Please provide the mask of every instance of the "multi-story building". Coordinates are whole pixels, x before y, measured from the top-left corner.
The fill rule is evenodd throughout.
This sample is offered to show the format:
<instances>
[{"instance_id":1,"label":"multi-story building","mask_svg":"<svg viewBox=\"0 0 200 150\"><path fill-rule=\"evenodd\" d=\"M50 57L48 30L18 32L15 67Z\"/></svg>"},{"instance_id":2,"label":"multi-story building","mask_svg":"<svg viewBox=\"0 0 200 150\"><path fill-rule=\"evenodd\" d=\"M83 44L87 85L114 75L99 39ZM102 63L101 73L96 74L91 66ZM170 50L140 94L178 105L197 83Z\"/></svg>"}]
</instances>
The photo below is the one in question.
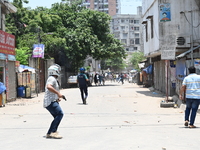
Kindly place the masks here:
<instances>
[{"instance_id":1,"label":"multi-story building","mask_svg":"<svg viewBox=\"0 0 200 150\"><path fill-rule=\"evenodd\" d=\"M111 32L114 34L115 38L119 39L124 45L124 50L127 52L128 56L126 60L128 64L128 62L130 57L133 52L142 51L143 51L143 46L142 31L142 23L141 25L142 19L142 7L140 6L136 8L138 9L137 14L133 15L127 14L119 14L115 15L112 17L111 26Z\"/></svg>"},{"instance_id":2,"label":"multi-story building","mask_svg":"<svg viewBox=\"0 0 200 150\"><path fill-rule=\"evenodd\" d=\"M110 15L111 16L113 16L120 13L121 12L120 9L121 11L120 6L120 0L83 0L82 6L83 5L85 7L90 9L99 11L104 12Z\"/></svg>"},{"instance_id":3,"label":"multi-story building","mask_svg":"<svg viewBox=\"0 0 200 150\"><path fill-rule=\"evenodd\" d=\"M158 90L167 94L168 95L172 95L178 93L179 87L182 82L183 78L187 75L187 68L193 65L196 67L198 72L200 72L199 62L200 54L199 56L200 40L200 22L199 24L200 16L200 1L196 0L147 0L143 0L142 4L143 8L144 42L144 53L147 58L148 56L148 65L153 64L153 79L154 87Z\"/></svg>"}]
</instances>

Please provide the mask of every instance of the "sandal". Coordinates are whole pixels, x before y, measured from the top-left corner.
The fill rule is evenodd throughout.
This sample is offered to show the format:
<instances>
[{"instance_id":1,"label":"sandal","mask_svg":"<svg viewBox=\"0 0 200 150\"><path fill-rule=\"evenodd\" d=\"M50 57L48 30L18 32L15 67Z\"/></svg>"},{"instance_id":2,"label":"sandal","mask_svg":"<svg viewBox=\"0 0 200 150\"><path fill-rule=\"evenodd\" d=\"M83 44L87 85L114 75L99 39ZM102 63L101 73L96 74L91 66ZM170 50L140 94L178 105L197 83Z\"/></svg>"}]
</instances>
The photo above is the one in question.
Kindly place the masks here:
<instances>
[{"instance_id":1,"label":"sandal","mask_svg":"<svg viewBox=\"0 0 200 150\"><path fill-rule=\"evenodd\" d=\"M189 128L195 128L197 127L193 125L189 125Z\"/></svg>"},{"instance_id":2,"label":"sandal","mask_svg":"<svg viewBox=\"0 0 200 150\"><path fill-rule=\"evenodd\" d=\"M188 121L185 121L184 125L187 126L188 126Z\"/></svg>"}]
</instances>

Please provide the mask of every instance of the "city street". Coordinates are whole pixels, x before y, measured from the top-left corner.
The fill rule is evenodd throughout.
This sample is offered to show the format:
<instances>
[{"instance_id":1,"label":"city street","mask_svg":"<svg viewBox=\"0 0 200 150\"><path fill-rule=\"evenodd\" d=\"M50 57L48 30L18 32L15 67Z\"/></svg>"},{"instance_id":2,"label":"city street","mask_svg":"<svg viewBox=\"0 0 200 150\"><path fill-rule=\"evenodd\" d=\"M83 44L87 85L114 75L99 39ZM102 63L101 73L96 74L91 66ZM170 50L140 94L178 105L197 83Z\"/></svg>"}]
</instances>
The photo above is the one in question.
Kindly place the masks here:
<instances>
[{"instance_id":1,"label":"city street","mask_svg":"<svg viewBox=\"0 0 200 150\"><path fill-rule=\"evenodd\" d=\"M184 111L179 108L160 108L160 102L164 100L164 96L158 93L154 93L147 88L125 81L124 86L120 83L107 81L105 86L93 86L88 88L89 92L89 96L87 100L87 105L83 105L80 96L80 92L78 88L61 89L61 93L66 96L67 101L61 101L60 104L65 114L59 128L59 134L63 136L63 139L46 139L45 136L49 126L53 118L46 109L43 108L43 100L44 92L30 99L17 99L17 101L9 103L4 107L0 108L0 135L1 149L4 150L138 150L198 150L200 141L200 117L198 113L195 125L199 128L193 129L183 127L184 121Z\"/></svg>"}]
</instances>

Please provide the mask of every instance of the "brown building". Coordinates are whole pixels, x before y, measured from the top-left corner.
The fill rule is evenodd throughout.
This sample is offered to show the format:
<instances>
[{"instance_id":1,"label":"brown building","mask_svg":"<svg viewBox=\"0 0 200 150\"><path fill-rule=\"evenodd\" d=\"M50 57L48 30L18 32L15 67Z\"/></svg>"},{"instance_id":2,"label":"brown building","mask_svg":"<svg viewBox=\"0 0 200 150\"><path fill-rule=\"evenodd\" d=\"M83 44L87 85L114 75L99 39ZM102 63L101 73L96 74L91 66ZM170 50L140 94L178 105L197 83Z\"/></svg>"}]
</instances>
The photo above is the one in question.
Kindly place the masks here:
<instances>
[{"instance_id":1,"label":"brown building","mask_svg":"<svg viewBox=\"0 0 200 150\"><path fill-rule=\"evenodd\" d=\"M119 13L120 13L120 1L118 0L83 0L83 4L81 4L85 7L90 9L99 11L104 12L110 15L111 16L113 16Z\"/></svg>"}]
</instances>

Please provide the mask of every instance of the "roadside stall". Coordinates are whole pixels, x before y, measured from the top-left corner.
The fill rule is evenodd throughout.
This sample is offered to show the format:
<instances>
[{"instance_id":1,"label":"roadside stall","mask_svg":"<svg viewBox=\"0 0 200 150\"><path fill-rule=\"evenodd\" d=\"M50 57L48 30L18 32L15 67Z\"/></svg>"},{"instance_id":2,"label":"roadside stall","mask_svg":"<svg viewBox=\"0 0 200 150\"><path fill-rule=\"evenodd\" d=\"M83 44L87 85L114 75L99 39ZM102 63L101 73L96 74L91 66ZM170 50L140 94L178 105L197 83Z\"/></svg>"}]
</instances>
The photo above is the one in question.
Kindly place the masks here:
<instances>
[{"instance_id":1,"label":"roadside stall","mask_svg":"<svg viewBox=\"0 0 200 150\"><path fill-rule=\"evenodd\" d=\"M36 76L35 69L31 67L23 65L21 65L18 67L17 80L17 97L20 97L31 98L31 97L35 92L36 94L36 85L35 87Z\"/></svg>"}]
</instances>

